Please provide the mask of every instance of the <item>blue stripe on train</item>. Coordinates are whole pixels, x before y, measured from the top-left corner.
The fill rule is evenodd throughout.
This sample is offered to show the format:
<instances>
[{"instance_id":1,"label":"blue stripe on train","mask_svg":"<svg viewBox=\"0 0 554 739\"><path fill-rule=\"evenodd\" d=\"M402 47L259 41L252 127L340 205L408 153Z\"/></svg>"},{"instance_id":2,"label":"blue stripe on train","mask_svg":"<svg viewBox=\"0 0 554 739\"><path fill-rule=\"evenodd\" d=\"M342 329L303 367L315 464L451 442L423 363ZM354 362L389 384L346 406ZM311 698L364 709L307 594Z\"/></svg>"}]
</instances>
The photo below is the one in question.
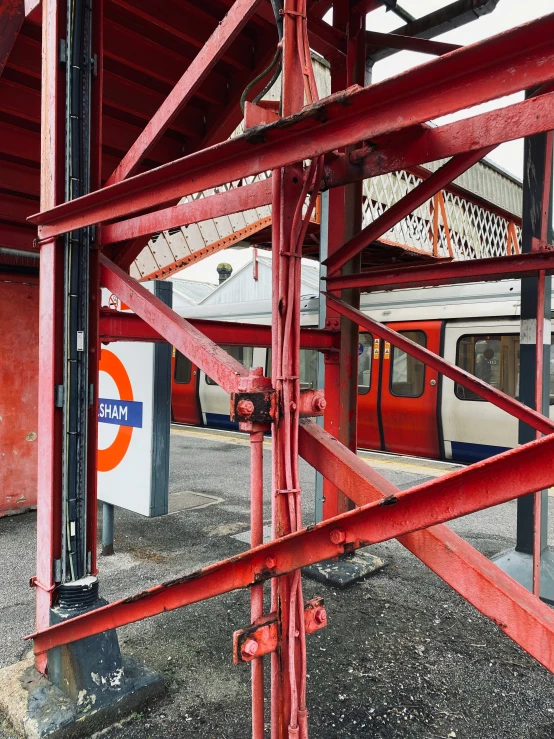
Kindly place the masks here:
<instances>
[{"instance_id":1,"label":"blue stripe on train","mask_svg":"<svg viewBox=\"0 0 554 739\"><path fill-rule=\"evenodd\" d=\"M452 457L453 460L461 462L473 463L493 456L499 454L508 450L508 448L497 446L451 441Z\"/></svg>"},{"instance_id":2,"label":"blue stripe on train","mask_svg":"<svg viewBox=\"0 0 554 739\"><path fill-rule=\"evenodd\" d=\"M504 447L489 445L451 441L452 459L454 461L472 463L497 455L508 450L508 448ZM238 423L230 421L229 417L223 414L209 413L205 413L206 425L220 428L228 430L238 430Z\"/></svg>"},{"instance_id":3,"label":"blue stripe on train","mask_svg":"<svg viewBox=\"0 0 554 739\"><path fill-rule=\"evenodd\" d=\"M229 430L238 430L239 428L238 423L230 421L229 417L223 414L209 413L205 413L206 421L206 426L212 426Z\"/></svg>"}]
</instances>

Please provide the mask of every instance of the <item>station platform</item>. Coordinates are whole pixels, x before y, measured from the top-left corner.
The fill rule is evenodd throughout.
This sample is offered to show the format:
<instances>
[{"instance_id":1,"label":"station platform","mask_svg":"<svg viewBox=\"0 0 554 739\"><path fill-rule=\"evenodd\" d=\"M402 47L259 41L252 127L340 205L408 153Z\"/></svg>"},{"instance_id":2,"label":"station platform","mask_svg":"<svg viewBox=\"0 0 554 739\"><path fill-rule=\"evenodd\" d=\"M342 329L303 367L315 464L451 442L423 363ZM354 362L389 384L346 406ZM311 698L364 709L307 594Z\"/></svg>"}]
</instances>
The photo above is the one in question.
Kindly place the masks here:
<instances>
[{"instance_id":1,"label":"station platform","mask_svg":"<svg viewBox=\"0 0 554 739\"><path fill-rule=\"evenodd\" d=\"M323 595L330 625L308 638L310 736L326 738L376 736L391 739L427 739L434 737L501 739L530 737L545 739L554 735L554 678L395 541L368 548L388 563L381 571L343 592L305 579L304 599ZM249 527L249 452L247 439L239 433L173 426L171 435L170 515L151 519L116 508L115 514L115 555L99 558L101 594L110 602L246 550ZM250 676L248 667L232 664L232 632L249 624L249 591L237 591L122 628L118 631L122 652L164 675L167 688L165 696L104 735L111 739L165 739L171 736L237 738L249 735ZM31 647L21 638L34 630L34 591L27 586L35 571L35 513L0 519L0 644L0 668L22 659ZM451 527L489 558L515 544L516 503L512 502L453 521ZM360 456L404 489L457 468L447 463L360 451ZM301 473L306 525L314 520L314 469L302 462ZM270 486L270 439L266 440L265 485ZM13 734L0 717L0 739L12 739ZM271 520L268 501L265 518Z\"/></svg>"}]
</instances>

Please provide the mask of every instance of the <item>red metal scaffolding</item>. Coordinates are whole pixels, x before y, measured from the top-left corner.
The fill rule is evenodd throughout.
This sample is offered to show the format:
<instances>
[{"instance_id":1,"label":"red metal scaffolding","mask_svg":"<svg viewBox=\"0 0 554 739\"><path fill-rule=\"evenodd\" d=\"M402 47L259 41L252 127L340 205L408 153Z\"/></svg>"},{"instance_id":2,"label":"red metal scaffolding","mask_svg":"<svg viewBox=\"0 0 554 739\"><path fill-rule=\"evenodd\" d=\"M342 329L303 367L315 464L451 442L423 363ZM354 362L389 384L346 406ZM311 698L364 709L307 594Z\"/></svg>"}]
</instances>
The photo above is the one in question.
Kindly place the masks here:
<instances>
[{"instance_id":1,"label":"red metal scaffolding","mask_svg":"<svg viewBox=\"0 0 554 739\"><path fill-rule=\"evenodd\" d=\"M224 142L216 124L207 138L193 129L184 157L160 155L160 145L174 153L175 137L163 137L172 126L193 128L194 116L186 117L191 101L224 95L211 74L231 65L240 79L253 76L268 63L267 47L251 69L237 50L245 36L269 34L271 6L259 0L236 0L202 44L190 33L185 43L195 46L195 57L122 156L113 157L113 174L102 175L103 90L117 73L115 59L103 52L118 21L108 0L95 2L93 48L98 64L92 92L91 193L65 203L63 192L64 143L63 138L64 92L58 58L64 13L61 0L43 0L41 193L40 212L28 220L37 227L40 252L39 489L38 513L37 630L33 637L37 668L43 672L48 649L239 588L251 588L251 625L235 639L235 660L252 662L252 737L264 737L263 655L271 654L271 737L308 737L306 637L327 622L323 606L303 599L300 567L394 537L550 671L554 671L554 614L539 599L514 581L444 525L450 520L554 485L553 424L538 411L525 406L358 312L360 289L385 289L554 272L554 260L547 238L545 205L540 239L535 239L535 253L469 262L394 266L361 271L360 252L504 140L539 134L554 127L554 14L465 48L365 33L365 14L383 3L377 0L363 2L286 0L281 10L282 97L278 121L249 128L243 135ZM63 234L92 225L97 230L90 257L89 374L97 396L100 338L168 341L231 394L230 414L251 437L251 550L58 625L49 626L49 611L55 591L52 563L61 556L60 471L61 410L53 400L62 372L59 351ZM402 493L356 457L357 331L361 325L519 418L545 437ZM248 371L215 343L229 344L224 325L184 321L124 272L151 233L235 211L270 198L272 207L273 328L240 325L240 342L272 348L272 378L264 377L261 368ZM321 188L329 188L328 324L321 331L300 329L300 258L310 216ZM362 179L449 156L455 157L362 231ZM366 44L425 50L439 57L379 84L366 84ZM324 523L304 530L298 468L301 456L325 477ZM87 550L91 552L90 573L96 574L96 406L89 411ZM528 100L450 124L429 128L428 120L533 87L537 94ZM299 381L299 351L305 345L319 349L326 357L325 392L302 393ZM263 504L261 439L267 429L272 428L272 541L262 545ZM180 197L269 170L272 178L175 207ZM331 66L332 96L319 101L311 64L310 45L326 56ZM106 287L135 313L133 317L100 313L99 286ZM239 122L237 93L220 103L229 124ZM143 21L150 19L156 32L162 22L147 0L140 0ZM264 583L271 585L271 612L264 613ZM549 203L550 176L544 177L542 202ZM333 26L320 20L332 4ZM324 430L308 418L324 415ZM112 117L103 133L114 138Z\"/></svg>"}]
</instances>

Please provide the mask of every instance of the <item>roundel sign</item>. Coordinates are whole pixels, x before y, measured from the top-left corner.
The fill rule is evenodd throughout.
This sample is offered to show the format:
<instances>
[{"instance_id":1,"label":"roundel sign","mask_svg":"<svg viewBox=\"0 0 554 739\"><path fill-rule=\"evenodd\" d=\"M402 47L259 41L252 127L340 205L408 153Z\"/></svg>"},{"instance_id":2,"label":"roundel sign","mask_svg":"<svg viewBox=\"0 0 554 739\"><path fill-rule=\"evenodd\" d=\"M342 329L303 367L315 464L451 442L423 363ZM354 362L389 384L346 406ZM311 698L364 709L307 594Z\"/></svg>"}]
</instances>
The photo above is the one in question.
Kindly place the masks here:
<instances>
[{"instance_id":1,"label":"roundel sign","mask_svg":"<svg viewBox=\"0 0 554 739\"><path fill-rule=\"evenodd\" d=\"M108 472L116 468L123 460L131 442L134 428L142 428L143 418L143 404L134 400L131 381L123 363L113 352L103 348L99 365L99 371L109 375L116 387L118 398L98 398L98 423L115 425L119 427L114 439L106 448L98 450L98 472Z\"/></svg>"}]
</instances>

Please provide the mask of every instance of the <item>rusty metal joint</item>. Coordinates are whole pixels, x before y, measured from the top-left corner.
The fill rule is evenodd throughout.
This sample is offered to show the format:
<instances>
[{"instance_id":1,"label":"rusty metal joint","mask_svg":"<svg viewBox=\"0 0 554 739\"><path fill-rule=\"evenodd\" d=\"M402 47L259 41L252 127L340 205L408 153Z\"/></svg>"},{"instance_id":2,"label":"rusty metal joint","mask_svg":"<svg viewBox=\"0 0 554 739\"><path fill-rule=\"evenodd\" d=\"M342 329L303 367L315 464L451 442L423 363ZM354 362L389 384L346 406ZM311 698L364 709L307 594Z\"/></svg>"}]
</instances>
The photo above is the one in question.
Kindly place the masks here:
<instances>
[{"instance_id":1,"label":"rusty metal joint","mask_svg":"<svg viewBox=\"0 0 554 739\"><path fill-rule=\"evenodd\" d=\"M248 392L242 392L232 393L230 397L230 420L234 422L247 422L257 424L269 424L274 423L278 415L277 394L272 390Z\"/></svg>"},{"instance_id":2,"label":"rusty metal joint","mask_svg":"<svg viewBox=\"0 0 554 739\"><path fill-rule=\"evenodd\" d=\"M356 149L349 154L349 159L351 164L355 165L359 165L363 163L364 159L370 155L378 148L374 145L369 144Z\"/></svg>"},{"instance_id":3,"label":"rusty metal joint","mask_svg":"<svg viewBox=\"0 0 554 739\"><path fill-rule=\"evenodd\" d=\"M554 251L554 247L552 244L532 236L531 243L531 251L534 252L543 252L541 253L547 252L549 253Z\"/></svg>"},{"instance_id":4,"label":"rusty metal joint","mask_svg":"<svg viewBox=\"0 0 554 739\"><path fill-rule=\"evenodd\" d=\"M270 613L258 619L251 625L243 629L235 631L233 635L233 663L238 665L277 651L281 643L279 631L279 623L277 613ZM304 606L304 621L306 634L310 634L327 626L327 616L323 597L316 597L306 602Z\"/></svg>"},{"instance_id":5,"label":"rusty metal joint","mask_svg":"<svg viewBox=\"0 0 554 739\"><path fill-rule=\"evenodd\" d=\"M324 390L319 389L317 390L302 390L300 394L299 413L301 417L307 417L322 416L327 405Z\"/></svg>"}]
</instances>

